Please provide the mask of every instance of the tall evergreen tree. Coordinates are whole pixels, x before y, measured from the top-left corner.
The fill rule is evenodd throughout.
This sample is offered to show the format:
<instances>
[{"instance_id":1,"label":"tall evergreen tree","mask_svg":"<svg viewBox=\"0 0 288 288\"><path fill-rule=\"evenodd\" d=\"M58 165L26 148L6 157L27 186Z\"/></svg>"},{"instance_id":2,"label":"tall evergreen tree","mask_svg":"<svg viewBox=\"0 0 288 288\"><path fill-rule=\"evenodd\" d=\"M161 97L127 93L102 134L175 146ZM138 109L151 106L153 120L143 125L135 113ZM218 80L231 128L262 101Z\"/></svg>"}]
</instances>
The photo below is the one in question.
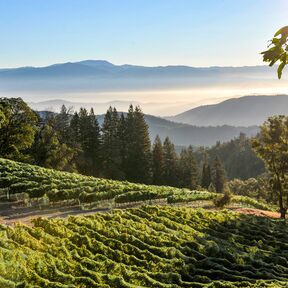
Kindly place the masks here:
<instances>
[{"instance_id":1,"label":"tall evergreen tree","mask_svg":"<svg viewBox=\"0 0 288 288\"><path fill-rule=\"evenodd\" d=\"M133 181L133 170L135 153L132 154L133 148L135 145L134 126L134 109L133 105L130 105L126 116L125 122L125 126L123 130L124 136L123 134L124 143L125 143L123 147L124 148L123 169L126 176L126 179Z\"/></svg>"},{"instance_id":2,"label":"tall evergreen tree","mask_svg":"<svg viewBox=\"0 0 288 288\"><path fill-rule=\"evenodd\" d=\"M179 168L180 183L181 187L190 188L188 189L194 190L198 187L199 181L199 177L197 164L194 155L192 146L191 145L186 149L182 150L180 155Z\"/></svg>"},{"instance_id":3,"label":"tall evergreen tree","mask_svg":"<svg viewBox=\"0 0 288 288\"><path fill-rule=\"evenodd\" d=\"M224 191L224 187L226 180L226 174L224 169L218 156L217 155L214 162L213 171L213 184L217 193L223 193Z\"/></svg>"},{"instance_id":4,"label":"tall evergreen tree","mask_svg":"<svg viewBox=\"0 0 288 288\"><path fill-rule=\"evenodd\" d=\"M150 183L152 174L151 171L151 144L149 134L148 126L145 120L144 115L141 110L138 106L134 110L131 104L127 116L126 125L127 146L126 153L126 166L125 164L126 172L125 170L127 179L134 182L145 183Z\"/></svg>"},{"instance_id":5,"label":"tall evergreen tree","mask_svg":"<svg viewBox=\"0 0 288 288\"><path fill-rule=\"evenodd\" d=\"M77 146L80 145L80 137L81 139L80 132L80 124L79 126L80 121L78 112L75 112L72 117L70 122L71 140L70 144L73 146Z\"/></svg>"},{"instance_id":6,"label":"tall evergreen tree","mask_svg":"<svg viewBox=\"0 0 288 288\"><path fill-rule=\"evenodd\" d=\"M65 105L62 105L60 112L60 113L55 116L54 121L53 127L57 132L59 136L59 141L62 143L69 143L71 139L70 128L71 113L71 109L67 109Z\"/></svg>"},{"instance_id":7,"label":"tall evergreen tree","mask_svg":"<svg viewBox=\"0 0 288 288\"><path fill-rule=\"evenodd\" d=\"M115 108L109 107L106 113L104 118L104 122L102 128L102 144L101 148L102 162L102 174L105 178L114 179L123 179L124 176L122 170L122 161L120 145L119 124L120 124L117 110Z\"/></svg>"},{"instance_id":8,"label":"tall evergreen tree","mask_svg":"<svg viewBox=\"0 0 288 288\"><path fill-rule=\"evenodd\" d=\"M124 115L122 112L119 118L118 131L120 154L121 161L120 170L121 170L123 179L126 179L125 170L125 163L127 156L127 135L128 133L126 132L127 128L126 120Z\"/></svg>"},{"instance_id":9,"label":"tall evergreen tree","mask_svg":"<svg viewBox=\"0 0 288 288\"><path fill-rule=\"evenodd\" d=\"M98 121L93 109L92 107L88 116L89 123L86 130L90 131L88 137L86 149L84 152L86 157L90 163L90 168L89 175L93 175L94 176L98 175L100 168L100 140L101 142L100 133L100 129Z\"/></svg>"},{"instance_id":10,"label":"tall evergreen tree","mask_svg":"<svg viewBox=\"0 0 288 288\"><path fill-rule=\"evenodd\" d=\"M165 185L174 186L179 186L178 171L178 158L174 145L167 136L164 141L163 146L164 163L163 178Z\"/></svg>"},{"instance_id":11,"label":"tall evergreen tree","mask_svg":"<svg viewBox=\"0 0 288 288\"><path fill-rule=\"evenodd\" d=\"M96 117L92 108L89 113L85 108L80 108L80 112L74 114L71 120L70 131L72 137L76 137L72 144L73 147L78 151L77 162L77 166L80 173L87 175L91 175L95 176L99 174L98 173L100 166L99 154L100 146L100 128Z\"/></svg>"},{"instance_id":12,"label":"tall evergreen tree","mask_svg":"<svg viewBox=\"0 0 288 288\"><path fill-rule=\"evenodd\" d=\"M204 161L202 169L201 182L201 186L206 189L208 189L211 183L211 170L210 166L208 162L208 156L206 152L205 151L204 157Z\"/></svg>"},{"instance_id":13,"label":"tall evergreen tree","mask_svg":"<svg viewBox=\"0 0 288 288\"><path fill-rule=\"evenodd\" d=\"M163 183L164 162L163 146L160 138L159 135L157 135L154 142L153 146L152 157L153 161L152 162L153 182L153 184L158 185L162 185Z\"/></svg>"}]
</instances>

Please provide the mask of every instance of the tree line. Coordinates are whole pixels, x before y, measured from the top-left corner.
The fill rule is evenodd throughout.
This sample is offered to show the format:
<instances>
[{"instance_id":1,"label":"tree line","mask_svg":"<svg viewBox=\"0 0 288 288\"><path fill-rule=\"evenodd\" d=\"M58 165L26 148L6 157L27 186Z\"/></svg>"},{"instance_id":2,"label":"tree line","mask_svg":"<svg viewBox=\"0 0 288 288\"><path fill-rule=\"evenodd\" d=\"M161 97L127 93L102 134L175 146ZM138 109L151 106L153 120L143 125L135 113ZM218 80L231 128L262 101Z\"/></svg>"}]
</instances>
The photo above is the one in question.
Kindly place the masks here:
<instances>
[{"instance_id":1,"label":"tree line","mask_svg":"<svg viewBox=\"0 0 288 288\"><path fill-rule=\"evenodd\" d=\"M48 168L79 173L93 176L148 184L165 185L195 189L202 187L214 191L222 192L226 178L225 172L219 158L216 156L212 162L212 167L208 162L207 154L201 168L192 147L183 148L178 156L175 147L168 137L162 142L158 135L152 146L149 134L149 128L145 120L144 115L139 106L130 106L127 113L120 113L114 108L110 107L105 114L102 125L100 125L94 111L83 108L73 113L63 105L59 113L46 112L39 115L30 109L26 103L19 98L6 99L2 98L0 102L1 119L0 133L0 156L30 163Z\"/></svg>"}]
</instances>

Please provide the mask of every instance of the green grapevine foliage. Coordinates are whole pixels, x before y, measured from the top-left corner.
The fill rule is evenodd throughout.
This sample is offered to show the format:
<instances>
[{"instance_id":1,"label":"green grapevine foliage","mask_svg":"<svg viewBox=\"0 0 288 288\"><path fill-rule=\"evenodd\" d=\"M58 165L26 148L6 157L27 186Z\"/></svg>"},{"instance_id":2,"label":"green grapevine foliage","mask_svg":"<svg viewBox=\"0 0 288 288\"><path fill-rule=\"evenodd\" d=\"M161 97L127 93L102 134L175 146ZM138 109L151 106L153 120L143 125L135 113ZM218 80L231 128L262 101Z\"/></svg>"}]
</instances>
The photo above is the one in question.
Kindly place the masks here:
<instances>
[{"instance_id":1,"label":"green grapevine foliage","mask_svg":"<svg viewBox=\"0 0 288 288\"><path fill-rule=\"evenodd\" d=\"M144 206L123 210L114 210L108 213L98 213L88 216L74 216L67 219L54 219L50 220L39 218L34 221L34 227L19 225L13 228L2 226L0 230L0 287L55 287L59 288L112 287L161 287L165 288L190 287L255 287L287 287L288 275L288 229L283 222L259 217L245 216L226 210L215 212L185 207L153 206Z\"/></svg>"}]
</instances>

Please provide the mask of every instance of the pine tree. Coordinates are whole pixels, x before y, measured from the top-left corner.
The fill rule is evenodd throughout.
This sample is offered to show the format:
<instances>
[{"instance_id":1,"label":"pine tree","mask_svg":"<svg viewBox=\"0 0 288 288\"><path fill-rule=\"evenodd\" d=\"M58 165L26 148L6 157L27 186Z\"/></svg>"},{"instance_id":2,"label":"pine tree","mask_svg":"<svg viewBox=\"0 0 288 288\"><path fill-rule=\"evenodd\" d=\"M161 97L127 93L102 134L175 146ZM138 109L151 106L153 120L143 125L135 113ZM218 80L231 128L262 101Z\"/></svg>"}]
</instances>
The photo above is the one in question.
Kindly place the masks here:
<instances>
[{"instance_id":1,"label":"pine tree","mask_svg":"<svg viewBox=\"0 0 288 288\"><path fill-rule=\"evenodd\" d=\"M211 184L211 170L210 166L208 162L208 157L206 152L204 155L204 161L202 169L201 186L206 189L208 189L210 184Z\"/></svg>"},{"instance_id":2,"label":"pine tree","mask_svg":"<svg viewBox=\"0 0 288 288\"><path fill-rule=\"evenodd\" d=\"M99 154L100 144L100 128L96 117L92 108L89 113L85 108L80 108L79 114L75 112L71 120L70 127L70 144L78 153L76 160L78 169L80 173L87 175L97 176L99 172L100 164Z\"/></svg>"},{"instance_id":3,"label":"pine tree","mask_svg":"<svg viewBox=\"0 0 288 288\"><path fill-rule=\"evenodd\" d=\"M121 173L123 179L126 179L125 170L125 163L127 156L127 140L126 136L127 136L126 130L127 128L125 116L122 112L119 118L118 131L119 144L120 150L120 155L121 163L120 167Z\"/></svg>"},{"instance_id":4,"label":"pine tree","mask_svg":"<svg viewBox=\"0 0 288 288\"><path fill-rule=\"evenodd\" d=\"M79 116L78 112L75 112L72 117L70 123L71 138L70 145L73 146L79 146L80 144L80 127L79 122L80 124Z\"/></svg>"},{"instance_id":5,"label":"pine tree","mask_svg":"<svg viewBox=\"0 0 288 288\"><path fill-rule=\"evenodd\" d=\"M149 134L148 126L145 120L144 115L139 107L137 106L134 111L132 104L129 108L126 121L126 138L127 144L125 164L125 170L127 179L133 182L146 183L150 183L152 174L151 171L151 144Z\"/></svg>"},{"instance_id":6,"label":"pine tree","mask_svg":"<svg viewBox=\"0 0 288 288\"><path fill-rule=\"evenodd\" d=\"M134 161L134 153L132 156L132 151L134 146L135 146L134 127L134 109L133 105L130 105L126 117L125 121L123 122L125 126L124 126L122 130L124 134L123 137L124 142L123 149L123 166L122 166L127 180L132 180Z\"/></svg>"},{"instance_id":7,"label":"pine tree","mask_svg":"<svg viewBox=\"0 0 288 288\"><path fill-rule=\"evenodd\" d=\"M164 162L163 147L160 137L157 135L154 142L153 146L152 157L153 159L152 163L153 179L153 184L158 185L162 185L163 183Z\"/></svg>"},{"instance_id":8,"label":"pine tree","mask_svg":"<svg viewBox=\"0 0 288 288\"><path fill-rule=\"evenodd\" d=\"M118 113L115 108L109 107L106 113L104 118L104 122L102 128L101 154L102 158L102 176L106 178L113 179L123 179L124 177L122 170L122 162L120 141L119 126L120 125Z\"/></svg>"},{"instance_id":9,"label":"pine tree","mask_svg":"<svg viewBox=\"0 0 288 288\"><path fill-rule=\"evenodd\" d=\"M93 109L92 107L88 116L89 123L86 130L90 131L88 137L86 151L84 151L86 158L89 160L90 164L90 168L89 175L97 176L99 172L100 168L100 129L98 121Z\"/></svg>"},{"instance_id":10,"label":"pine tree","mask_svg":"<svg viewBox=\"0 0 288 288\"><path fill-rule=\"evenodd\" d=\"M57 132L59 136L59 140L61 143L65 143L67 144L71 140L70 127L71 113L71 109L67 109L65 105L62 105L60 112L60 113L55 116L54 121L53 127Z\"/></svg>"},{"instance_id":11,"label":"pine tree","mask_svg":"<svg viewBox=\"0 0 288 288\"><path fill-rule=\"evenodd\" d=\"M226 174L224 169L222 166L220 159L219 159L217 155L214 162L213 171L213 184L217 193L223 193L224 191L224 187L226 180Z\"/></svg>"},{"instance_id":12,"label":"pine tree","mask_svg":"<svg viewBox=\"0 0 288 288\"><path fill-rule=\"evenodd\" d=\"M163 144L164 165L163 176L164 181L165 185L174 186L176 187L179 186L178 171L178 158L175 149L174 145L167 136Z\"/></svg>"},{"instance_id":13,"label":"pine tree","mask_svg":"<svg viewBox=\"0 0 288 288\"><path fill-rule=\"evenodd\" d=\"M198 169L196 161L194 155L192 146L191 145L186 149L184 149L181 151L179 163L179 172L181 187L190 188L188 189L195 190L198 186L199 180Z\"/></svg>"}]
</instances>

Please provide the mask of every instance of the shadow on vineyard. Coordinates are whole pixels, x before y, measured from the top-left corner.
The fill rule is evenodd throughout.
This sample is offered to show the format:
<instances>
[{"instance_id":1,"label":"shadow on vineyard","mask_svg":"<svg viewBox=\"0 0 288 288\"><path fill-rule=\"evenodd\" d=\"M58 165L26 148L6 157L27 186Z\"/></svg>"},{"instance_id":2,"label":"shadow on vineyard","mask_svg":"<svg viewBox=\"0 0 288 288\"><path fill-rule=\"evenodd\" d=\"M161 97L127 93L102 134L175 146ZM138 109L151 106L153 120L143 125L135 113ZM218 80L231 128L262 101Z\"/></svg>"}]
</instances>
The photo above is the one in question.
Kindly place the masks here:
<instances>
[{"instance_id":1,"label":"shadow on vineyard","mask_svg":"<svg viewBox=\"0 0 288 288\"><path fill-rule=\"evenodd\" d=\"M81 216L50 220L39 218L34 221L34 228L20 225L13 228L1 226L0 248L1 252L1 287L135 287L265 287L287 287L288 276L288 227L279 220L243 215L226 210L215 212L184 207L154 206L145 206L123 210L114 210L108 213L98 213L88 216Z\"/></svg>"}]
</instances>

